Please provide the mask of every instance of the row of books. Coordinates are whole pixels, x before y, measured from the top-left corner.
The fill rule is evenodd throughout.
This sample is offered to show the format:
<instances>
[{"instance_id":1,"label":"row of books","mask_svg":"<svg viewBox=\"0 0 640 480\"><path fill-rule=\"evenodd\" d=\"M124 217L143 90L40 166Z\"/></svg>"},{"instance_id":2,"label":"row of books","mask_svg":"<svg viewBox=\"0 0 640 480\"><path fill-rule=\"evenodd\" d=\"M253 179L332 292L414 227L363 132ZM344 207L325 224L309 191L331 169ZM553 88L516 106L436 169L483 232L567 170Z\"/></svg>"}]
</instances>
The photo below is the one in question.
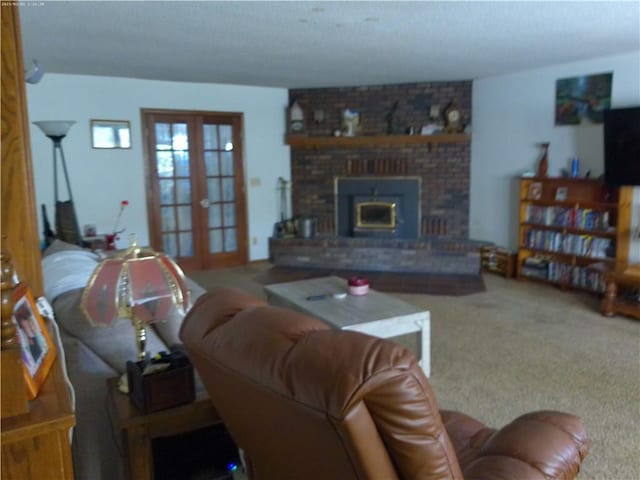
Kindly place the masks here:
<instances>
[{"instance_id":1,"label":"row of books","mask_svg":"<svg viewBox=\"0 0 640 480\"><path fill-rule=\"evenodd\" d=\"M614 246L612 239L588 235L566 234L560 232L532 229L524 231L524 246L537 249L553 252L562 253L594 258L615 257Z\"/></svg>"},{"instance_id":2,"label":"row of books","mask_svg":"<svg viewBox=\"0 0 640 480\"><path fill-rule=\"evenodd\" d=\"M567 228L573 228L587 230L596 230L600 231L609 229L609 212L590 209L580 209L551 206L545 207L533 205L527 205L526 222L539 224L547 226L553 226Z\"/></svg>"},{"instance_id":3,"label":"row of books","mask_svg":"<svg viewBox=\"0 0 640 480\"><path fill-rule=\"evenodd\" d=\"M586 267L580 267L562 263L554 262L549 262L549 280L589 289L599 292L604 292L606 287L605 279L603 273Z\"/></svg>"},{"instance_id":4,"label":"row of books","mask_svg":"<svg viewBox=\"0 0 640 480\"><path fill-rule=\"evenodd\" d=\"M606 286L605 279L603 272L588 267L581 267L559 262L545 260L535 257L530 257L524 261L522 268L522 275L537 278L596 291L601 293L605 291Z\"/></svg>"}]
</instances>

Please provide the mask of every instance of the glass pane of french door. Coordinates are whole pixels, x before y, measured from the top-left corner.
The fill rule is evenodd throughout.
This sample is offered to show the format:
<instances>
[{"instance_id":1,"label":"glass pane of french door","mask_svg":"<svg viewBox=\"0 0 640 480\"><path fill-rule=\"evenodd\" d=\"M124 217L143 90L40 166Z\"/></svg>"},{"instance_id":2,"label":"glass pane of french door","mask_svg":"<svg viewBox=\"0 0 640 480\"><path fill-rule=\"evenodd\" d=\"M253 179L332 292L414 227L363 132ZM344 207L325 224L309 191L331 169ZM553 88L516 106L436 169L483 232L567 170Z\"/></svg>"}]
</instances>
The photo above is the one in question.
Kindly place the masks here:
<instances>
[{"instance_id":1,"label":"glass pane of french door","mask_svg":"<svg viewBox=\"0 0 640 480\"><path fill-rule=\"evenodd\" d=\"M209 254L236 252L238 248L236 208L237 202L236 181L234 167L234 149L232 125L218 124L207 122L202 127L207 196L209 203L208 212Z\"/></svg>"},{"instance_id":2,"label":"glass pane of french door","mask_svg":"<svg viewBox=\"0 0 640 480\"><path fill-rule=\"evenodd\" d=\"M189 140L188 123L177 121L175 122L161 122L155 123L155 149L156 169L158 178L160 207L160 227L164 252L174 258L188 258L194 256L194 239L192 227L192 202Z\"/></svg>"}]
</instances>

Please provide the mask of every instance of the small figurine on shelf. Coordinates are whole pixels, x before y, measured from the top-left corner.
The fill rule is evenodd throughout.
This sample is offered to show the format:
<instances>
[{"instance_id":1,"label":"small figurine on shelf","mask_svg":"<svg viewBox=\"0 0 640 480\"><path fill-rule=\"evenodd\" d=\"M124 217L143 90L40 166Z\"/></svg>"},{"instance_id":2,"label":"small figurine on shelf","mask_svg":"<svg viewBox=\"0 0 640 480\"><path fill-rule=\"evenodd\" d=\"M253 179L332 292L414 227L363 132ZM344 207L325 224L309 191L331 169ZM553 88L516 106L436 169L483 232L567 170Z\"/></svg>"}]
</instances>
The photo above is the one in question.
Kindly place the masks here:
<instances>
[{"instance_id":1,"label":"small figurine on shelf","mask_svg":"<svg viewBox=\"0 0 640 480\"><path fill-rule=\"evenodd\" d=\"M539 177L546 177L548 169L548 150L550 143L546 142L540 144L542 151L539 162L538 166L537 175Z\"/></svg>"},{"instance_id":2,"label":"small figurine on shelf","mask_svg":"<svg viewBox=\"0 0 640 480\"><path fill-rule=\"evenodd\" d=\"M301 107L297 101L294 101L289 110L289 129L291 134L301 134L305 133L304 113Z\"/></svg>"},{"instance_id":3,"label":"small figurine on shelf","mask_svg":"<svg viewBox=\"0 0 640 480\"><path fill-rule=\"evenodd\" d=\"M385 115L385 119L387 123L387 134L390 135L397 133L397 122L395 117L396 111L398 107L398 101L395 101L389 112Z\"/></svg>"},{"instance_id":4,"label":"small figurine on shelf","mask_svg":"<svg viewBox=\"0 0 640 480\"><path fill-rule=\"evenodd\" d=\"M358 133L360 126L360 116L358 112L350 109L345 109L342 113L342 118L343 136L354 136Z\"/></svg>"},{"instance_id":5,"label":"small figurine on shelf","mask_svg":"<svg viewBox=\"0 0 640 480\"><path fill-rule=\"evenodd\" d=\"M435 104L430 106L428 119L427 123L421 126L420 131L420 135L430 135L442 132L443 127L441 118L440 109L439 105Z\"/></svg>"}]
</instances>

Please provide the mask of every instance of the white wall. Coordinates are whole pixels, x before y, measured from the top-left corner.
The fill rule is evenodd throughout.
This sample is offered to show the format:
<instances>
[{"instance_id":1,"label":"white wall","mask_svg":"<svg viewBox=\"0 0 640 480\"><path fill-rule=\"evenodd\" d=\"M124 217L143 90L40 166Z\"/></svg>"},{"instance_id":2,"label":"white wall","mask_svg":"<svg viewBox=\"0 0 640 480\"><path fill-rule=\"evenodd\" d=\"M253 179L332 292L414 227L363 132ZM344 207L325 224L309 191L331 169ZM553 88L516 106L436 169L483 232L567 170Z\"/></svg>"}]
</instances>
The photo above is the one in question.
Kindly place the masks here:
<instances>
[{"instance_id":1,"label":"white wall","mask_svg":"<svg viewBox=\"0 0 640 480\"><path fill-rule=\"evenodd\" d=\"M561 168L566 168L571 157L579 156L581 177L589 168L593 177L598 177L604 171L602 126L554 126L555 83L557 79L613 71L612 107L640 105L640 52L626 54L554 66L508 75L474 80L472 92L472 119L470 215L470 238L491 241L515 250L517 246L518 222L518 177L525 170L536 171L541 142L549 141L549 176L559 176Z\"/></svg>"},{"instance_id":2,"label":"white wall","mask_svg":"<svg viewBox=\"0 0 640 480\"><path fill-rule=\"evenodd\" d=\"M63 146L80 227L86 224L96 224L99 232L108 232L113 229L121 199L130 201L120 223L128 229L117 244L121 247L126 246L128 233L136 232L142 246L149 243L140 108L152 108L239 112L244 114L244 144L250 249L250 260L268 258L268 238L272 234L274 221L278 220L276 189L278 177L290 178L290 148L284 144L286 110L288 99L287 89L228 85L170 82L91 76L47 74L38 85L27 85L28 112L30 121L45 120L73 120L77 121L63 141ZM52 143L35 125L31 125L31 143L37 204L47 204L47 213L53 228L54 210ZM127 120L131 122L132 148L128 150L97 150L90 147L89 119ZM67 200L65 189L61 188L61 200ZM62 179L60 165L58 171Z\"/></svg>"}]
</instances>

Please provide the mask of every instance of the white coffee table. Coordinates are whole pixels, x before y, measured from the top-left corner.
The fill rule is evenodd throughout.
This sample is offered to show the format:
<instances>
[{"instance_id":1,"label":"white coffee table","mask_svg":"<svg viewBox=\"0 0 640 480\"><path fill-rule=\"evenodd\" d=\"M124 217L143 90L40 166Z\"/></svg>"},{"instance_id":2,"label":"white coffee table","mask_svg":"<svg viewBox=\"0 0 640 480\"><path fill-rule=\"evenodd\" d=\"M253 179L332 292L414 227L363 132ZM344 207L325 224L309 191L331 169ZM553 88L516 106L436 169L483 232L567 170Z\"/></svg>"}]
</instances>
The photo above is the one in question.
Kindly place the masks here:
<instances>
[{"instance_id":1,"label":"white coffee table","mask_svg":"<svg viewBox=\"0 0 640 480\"><path fill-rule=\"evenodd\" d=\"M430 313L393 296L370 289L368 294L363 296L354 296L348 295L344 298L334 298L332 294L347 292L347 281L334 275L297 281L269 285L264 287L269 303L294 309L313 316L336 328L347 330L357 331L381 338L389 338L420 331L421 343L421 365L426 375L430 376ZM313 300L307 298L326 294L324 298Z\"/></svg>"}]
</instances>

